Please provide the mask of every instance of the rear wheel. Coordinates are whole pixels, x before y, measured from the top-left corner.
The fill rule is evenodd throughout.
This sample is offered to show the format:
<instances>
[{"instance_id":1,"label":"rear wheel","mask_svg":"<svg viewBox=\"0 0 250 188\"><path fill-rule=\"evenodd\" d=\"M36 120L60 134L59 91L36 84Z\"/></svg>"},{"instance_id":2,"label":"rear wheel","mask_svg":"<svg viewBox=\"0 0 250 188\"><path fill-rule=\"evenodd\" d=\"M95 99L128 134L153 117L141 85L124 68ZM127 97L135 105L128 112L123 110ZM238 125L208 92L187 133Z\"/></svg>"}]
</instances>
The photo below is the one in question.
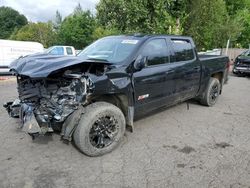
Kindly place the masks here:
<instances>
[{"instance_id":1,"label":"rear wheel","mask_svg":"<svg viewBox=\"0 0 250 188\"><path fill-rule=\"evenodd\" d=\"M82 116L78 125L74 133L74 140L77 147L85 154L91 156L97 156L105 154L111 151L118 146L122 139L125 132L125 119L123 114L119 108L109 103L103 102L96 102L86 107L86 111Z\"/></svg>"},{"instance_id":2,"label":"rear wheel","mask_svg":"<svg viewBox=\"0 0 250 188\"><path fill-rule=\"evenodd\" d=\"M211 77L208 84L207 88L203 96L200 101L201 103L202 104L208 106L213 106L217 101L220 94L221 86L221 85L220 81L216 78Z\"/></svg>"}]
</instances>

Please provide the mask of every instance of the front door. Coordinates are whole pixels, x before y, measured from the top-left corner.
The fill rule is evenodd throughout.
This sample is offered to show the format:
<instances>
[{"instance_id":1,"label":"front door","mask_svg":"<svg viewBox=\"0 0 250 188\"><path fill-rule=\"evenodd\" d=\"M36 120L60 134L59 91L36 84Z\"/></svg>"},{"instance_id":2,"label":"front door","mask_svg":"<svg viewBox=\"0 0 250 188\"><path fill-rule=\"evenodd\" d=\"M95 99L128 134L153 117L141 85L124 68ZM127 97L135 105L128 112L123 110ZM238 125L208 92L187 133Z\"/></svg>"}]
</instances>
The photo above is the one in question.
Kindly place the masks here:
<instances>
[{"instance_id":1,"label":"front door","mask_svg":"<svg viewBox=\"0 0 250 188\"><path fill-rule=\"evenodd\" d=\"M166 74L173 74L173 71L170 70L168 66L169 64L169 50L167 46L166 39L164 38L155 38L146 42L139 53L140 56L148 58L146 67L141 70L142 71L135 72L133 76L135 89L135 114L143 114L148 112L165 104L166 96L166 87L167 79ZM169 82L169 87L174 87L174 85Z\"/></svg>"}]
</instances>

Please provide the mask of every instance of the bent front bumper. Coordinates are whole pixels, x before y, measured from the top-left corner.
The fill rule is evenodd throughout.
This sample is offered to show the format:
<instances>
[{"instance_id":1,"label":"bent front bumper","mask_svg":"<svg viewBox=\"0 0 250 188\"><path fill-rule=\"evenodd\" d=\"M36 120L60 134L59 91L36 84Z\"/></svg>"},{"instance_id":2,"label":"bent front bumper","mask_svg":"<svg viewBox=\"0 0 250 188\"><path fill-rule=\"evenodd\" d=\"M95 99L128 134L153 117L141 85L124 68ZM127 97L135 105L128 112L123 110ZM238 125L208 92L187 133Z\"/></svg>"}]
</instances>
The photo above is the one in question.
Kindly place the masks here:
<instances>
[{"instance_id":1,"label":"bent front bumper","mask_svg":"<svg viewBox=\"0 0 250 188\"><path fill-rule=\"evenodd\" d=\"M13 102L7 102L4 106L10 116L16 118L20 118L21 122L21 124L20 128L25 132L32 135L33 134L41 134L42 132L42 131L34 115L33 110L33 106L23 103L21 103L19 99L17 99Z\"/></svg>"},{"instance_id":2,"label":"bent front bumper","mask_svg":"<svg viewBox=\"0 0 250 188\"><path fill-rule=\"evenodd\" d=\"M20 118L20 123L21 121L20 128L25 132L29 134L34 140L35 136L41 135L45 135L47 133L51 133L54 131L53 130L49 123L48 125L45 121L41 122L41 116L39 119L39 115L35 115L34 112L34 108L32 104L28 104L20 102L20 101L21 100L17 99L13 102L9 102L5 104L4 105L4 106L8 112L9 115L14 118ZM62 139L64 139L70 141L72 140L72 135L76 127L77 126L82 114L85 112L84 107L80 104L79 108L69 115L62 124L61 133ZM43 117L47 116L45 113Z\"/></svg>"}]
</instances>

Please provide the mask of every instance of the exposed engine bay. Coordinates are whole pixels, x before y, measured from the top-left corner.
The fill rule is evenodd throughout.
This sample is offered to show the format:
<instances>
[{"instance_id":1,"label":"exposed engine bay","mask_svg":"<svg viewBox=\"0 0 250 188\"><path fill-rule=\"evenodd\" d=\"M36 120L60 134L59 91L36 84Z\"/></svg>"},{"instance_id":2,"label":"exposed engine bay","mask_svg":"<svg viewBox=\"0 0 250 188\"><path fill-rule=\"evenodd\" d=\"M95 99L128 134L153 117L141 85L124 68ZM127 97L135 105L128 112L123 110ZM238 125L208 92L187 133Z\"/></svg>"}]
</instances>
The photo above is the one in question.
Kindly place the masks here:
<instances>
[{"instance_id":1,"label":"exposed engine bay","mask_svg":"<svg viewBox=\"0 0 250 188\"><path fill-rule=\"evenodd\" d=\"M60 69L55 71L47 77L43 78L32 78L16 73L19 98L13 102L9 102L4 105L11 117L19 117L21 120L21 126L25 132L29 133L34 138L38 135L43 135L47 133L51 133L56 130L61 131L61 135L66 137L66 139L71 140L70 132L65 135L65 127L63 128L65 120L78 109L87 104L91 101L88 100L91 95L94 88L94 84L90 78L90 74L96 77L101 76L107 70L108 64L88 63L85 64L80 64Z\"/></svg>"}]
</instances>

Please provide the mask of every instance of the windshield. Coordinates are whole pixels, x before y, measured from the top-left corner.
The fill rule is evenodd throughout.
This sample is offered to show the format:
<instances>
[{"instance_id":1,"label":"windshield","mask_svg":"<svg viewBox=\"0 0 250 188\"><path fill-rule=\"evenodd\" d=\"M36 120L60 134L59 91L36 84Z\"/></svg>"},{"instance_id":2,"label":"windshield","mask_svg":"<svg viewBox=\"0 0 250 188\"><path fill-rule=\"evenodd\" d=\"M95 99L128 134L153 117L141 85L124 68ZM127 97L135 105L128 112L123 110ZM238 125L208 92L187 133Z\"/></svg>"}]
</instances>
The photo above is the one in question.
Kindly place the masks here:
<instances>
[{"instance_id":1,"label":"windshield","mask_svg":"<svg viewBox=\"0 0 250 188\"><path fill-rule=\"evenodd\" d=\"M50 47L49 48L44 50L45 53L49 53L53 47L54 46Z\"/></svg>"},{"instance_id":2,"label":"windshield","mask_svg":"<svg viewBox=\"0 0 250 188\"><path fill-rule=\"evenodd\" d=\"M134 39L114 38L105 38L98 40L87 47L77 56L79 56L86 60L91 60L93 59L98 60L102 60L107 61L113 63L117 63L121 62L131 55L133 51L139 42L139 41Z\"/></svg>"},{"instance_id":3,"label":"windshield","mask_svg":"<svg viewBox=\"0 0 250 188\"><path fill-rule=\"evenodd\" d=\"M248 50L244 52L240 55L243 56L250 56L250 51Z\"/></svg>"}]
</instances>

